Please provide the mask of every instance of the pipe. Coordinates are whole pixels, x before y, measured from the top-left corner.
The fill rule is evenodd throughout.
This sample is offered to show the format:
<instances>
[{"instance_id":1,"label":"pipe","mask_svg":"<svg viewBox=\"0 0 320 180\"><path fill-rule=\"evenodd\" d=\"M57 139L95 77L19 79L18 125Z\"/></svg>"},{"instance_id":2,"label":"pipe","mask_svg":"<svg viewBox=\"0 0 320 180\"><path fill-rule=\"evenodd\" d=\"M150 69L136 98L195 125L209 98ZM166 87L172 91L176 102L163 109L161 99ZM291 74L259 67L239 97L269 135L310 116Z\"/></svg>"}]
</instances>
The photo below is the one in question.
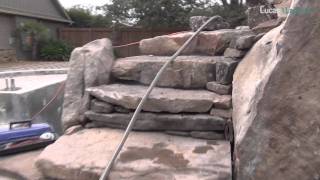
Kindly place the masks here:
<instances>
[{"instance_id":1,"label":"pipe","mask_svg":"<svg viewBox=\"0 0 320 180\"><path fill-rule=\"evenodd\" d=\"M187 47L196 36L215 18L213 17L212 17L197 30L183 45L170 59L170 60L165 63L159 71L154 79L150 85L146 93L143 97L133 115L132 119L131 119L122 139L111 159L109 163L105 169L99 180L107 180L107 178L108 178L114 163L116 159L124 145L134 125L137 118L140 113L145 102L156 85L165 69L180 55L182 51L186 49Z\"/></svg>"}]
</instances>

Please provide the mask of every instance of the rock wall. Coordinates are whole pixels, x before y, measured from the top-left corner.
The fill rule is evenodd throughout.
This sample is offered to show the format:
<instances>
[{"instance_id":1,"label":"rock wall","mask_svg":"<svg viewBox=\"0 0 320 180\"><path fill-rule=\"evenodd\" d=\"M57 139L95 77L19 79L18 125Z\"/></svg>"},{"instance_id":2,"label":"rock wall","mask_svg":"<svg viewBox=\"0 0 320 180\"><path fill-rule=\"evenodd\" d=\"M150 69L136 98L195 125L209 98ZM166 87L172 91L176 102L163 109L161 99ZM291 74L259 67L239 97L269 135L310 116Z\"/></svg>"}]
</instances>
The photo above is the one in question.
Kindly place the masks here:
<instances>
[{"instance_id":1,"label":"rock wall","mask_svg":"<svg viewBox=\"0 0 320 180\"><path fill-rule=\"evenodd\" d=\"M319 89L320 85L317 80L320 76L319 52L320 42L320 28L319 23L320 17L318 12L310 12L299 15L290 14L283 25L264 36L253 48L240 64L235 73L233 87L233 116L235 135L235 151L237 180L248 180L287 179L294 180L309 179L315 180L320 178L320 157L319 153L320 103ZM295 0L293 4L294 8L306 9L311 7L316 9L320 9L320 1Z\"/></svg>"}]
</instances>

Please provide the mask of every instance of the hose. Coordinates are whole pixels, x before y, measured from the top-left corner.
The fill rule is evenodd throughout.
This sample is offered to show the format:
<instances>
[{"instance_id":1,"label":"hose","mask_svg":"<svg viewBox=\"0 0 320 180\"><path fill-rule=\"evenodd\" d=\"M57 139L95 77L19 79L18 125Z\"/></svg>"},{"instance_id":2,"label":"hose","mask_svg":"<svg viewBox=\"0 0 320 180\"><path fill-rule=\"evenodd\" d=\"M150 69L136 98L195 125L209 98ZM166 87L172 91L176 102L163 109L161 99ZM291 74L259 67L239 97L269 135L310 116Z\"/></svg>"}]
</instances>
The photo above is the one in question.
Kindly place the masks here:
<instances>
[{"instance_id":1,"label":"hose","mask_svg":"<svg viewBox=\"0 0 320 180\"><path fill-rule=\"evenodd\" d=\"M170 60L165 63L159 71L154 79L150 85L146 93L143 97L133 115L133 116L130 121L121 141L107 166L104 170L99 180L107 180L107 177L108 178L114 163L122 149L134 125L137 119L137 118L141 111L144 104L148 98L150 94L156 85L164 71L169 65L171 63L180 55L182 51L186 49L187 47L191 42L214 18L215 17L212 17L199 28L183 45L170 59Z\"/></svg>"}]
</instances>

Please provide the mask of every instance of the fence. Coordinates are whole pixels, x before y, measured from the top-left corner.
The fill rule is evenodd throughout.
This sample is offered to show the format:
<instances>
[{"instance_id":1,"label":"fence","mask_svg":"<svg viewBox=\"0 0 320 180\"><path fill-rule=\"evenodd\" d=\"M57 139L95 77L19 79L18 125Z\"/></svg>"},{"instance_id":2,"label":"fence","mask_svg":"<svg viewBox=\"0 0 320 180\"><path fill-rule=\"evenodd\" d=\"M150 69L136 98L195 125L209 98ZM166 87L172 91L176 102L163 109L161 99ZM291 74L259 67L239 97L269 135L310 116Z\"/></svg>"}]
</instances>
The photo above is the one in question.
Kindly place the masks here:
<instances>
[{"instance_id":1,"label":"fence","mask_svg":"<svg viewBox=\"0 0 320 180\"><path fill-rule=\"evenodd\" d=\"M78 47L83 45L94 40L102 38L108 38L112 39L114 46L122 45L134 42L137 42L143 39L150 38L161 35L169 34L187 30L185 29L165 29L147 30L139 28L123 28L115 30L111 29L103 28L61 28L59 31L59 39L63 40L67 42L75 47ZM133 45L119 48L116 49L116 54L118 57L122 57L135 56L140 54L138 44Z\"/></svg>"}]
</instances>

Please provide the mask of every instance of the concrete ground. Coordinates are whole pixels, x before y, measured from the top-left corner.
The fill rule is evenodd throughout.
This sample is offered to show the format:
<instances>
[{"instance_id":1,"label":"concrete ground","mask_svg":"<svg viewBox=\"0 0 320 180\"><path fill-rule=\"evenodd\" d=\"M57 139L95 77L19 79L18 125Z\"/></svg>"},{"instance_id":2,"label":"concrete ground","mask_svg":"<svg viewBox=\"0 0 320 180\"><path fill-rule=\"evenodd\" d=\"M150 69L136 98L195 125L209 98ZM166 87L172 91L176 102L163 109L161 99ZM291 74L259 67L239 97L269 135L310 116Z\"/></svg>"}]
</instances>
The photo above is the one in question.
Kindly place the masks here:
<instances>
[{"instance_id":1,"label":"concrete ground","mask_svg":"<svg viewBox=\"0 0 320 180\"><path fill-rule=\"evenodd\" d=\"M0 72L11 71L26 70L30 70L47 69L56 69L67 68L68 66L68 62L54 61L15 61L17 62L0 63Z\"/></svg>"},{"instance_id":2,"label":"concrete ground","mask_svg":"<svg viewBox=\"0 0 320 180\"><path fill-rule=\"evenodd\" d=\"M0 157L0 179L3 180L42 180L41 175L37 170L34 165L35 160L41 152L43 150L35 150L37 151L32 151L24 153L22 153L14 155Z\"/></svg>"}]
</instances>

